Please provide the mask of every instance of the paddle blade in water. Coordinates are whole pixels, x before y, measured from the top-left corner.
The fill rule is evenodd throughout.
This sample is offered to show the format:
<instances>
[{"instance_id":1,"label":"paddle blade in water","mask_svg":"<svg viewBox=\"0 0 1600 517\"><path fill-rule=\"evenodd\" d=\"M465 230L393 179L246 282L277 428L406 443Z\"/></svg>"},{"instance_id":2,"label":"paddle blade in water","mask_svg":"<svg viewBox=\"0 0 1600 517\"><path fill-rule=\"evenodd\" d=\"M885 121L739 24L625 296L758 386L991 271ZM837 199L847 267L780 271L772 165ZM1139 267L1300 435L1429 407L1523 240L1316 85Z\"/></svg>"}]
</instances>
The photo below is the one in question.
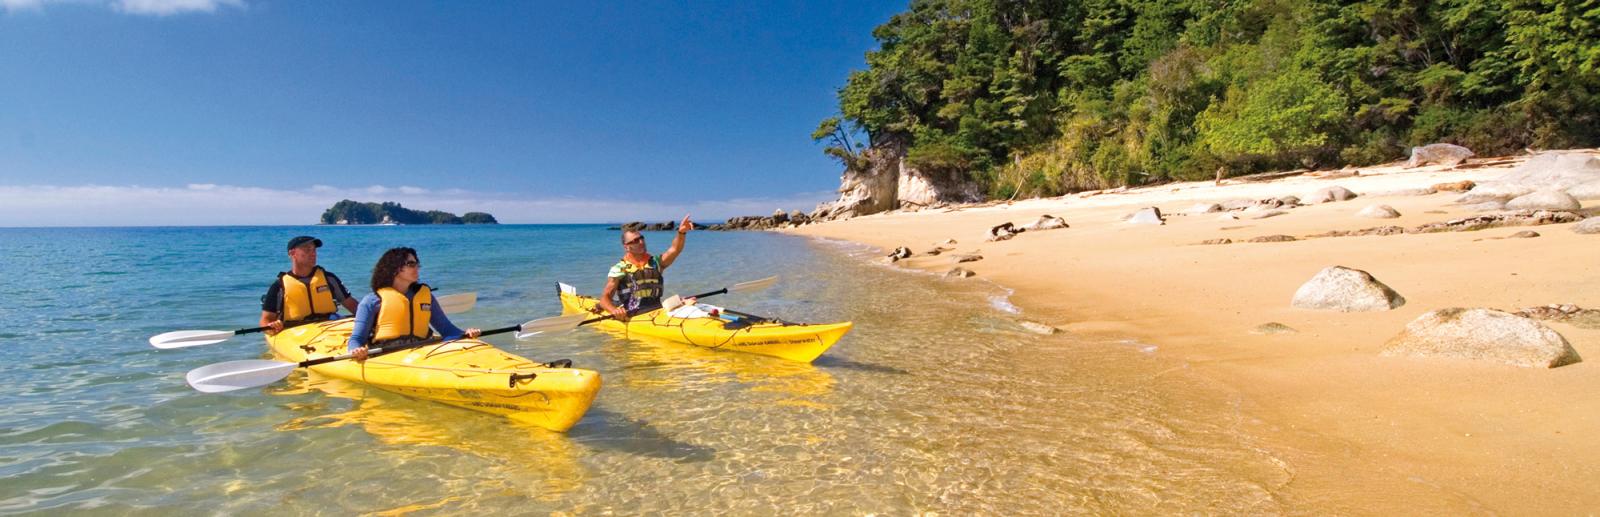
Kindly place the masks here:
<instances>
[{"instance_id":1,"label":"paddle blade in water","mask_svg":"<svg viewBox=\"0 0 1600 517\"><path fill-rule=\"evenodd\" d=\"M520 326L516 335L516 339L524 339L547 334L574 329L589 317L589 314L574 314L537 319L525 323Z\"/></svg>"},{"instance_id":2,"label":"paddle blade in water","mask_svg":"<svg viewBox=\"0 0 1600 517\"><path fill-rule=\"evenodd\" d=\"M296 369L297 365L293 363L267 360L239 360L208 365L189 371L186 376L187 383L196 390L207 393L218 393L262 386L275 382L284 378Z\"/></svg>"},{"instance_id":3,"label":"paddle blade in water","mask_svg":"<svg viewBox=\"0 0 1600 517\"><path fill-rule=\"evenodd\" d=\"M773 285L779 280L779 276L772 276L766 278L735 284L728 288L728 292L744 292L758 290L767 288Z\"/></svg>"},{"instance_id":4,"label":"paddle blade in water","mask_svg":"<svg viewBox=\"0 0 1600 517\"><path fill-rule=\"evenodd\" d=\"M162 349L178 348L213 344L227 340L236 335L234 331L190 330L182 330L160 334L149 338L149 342L152 346Z\"/></svg>"}]
</instances>

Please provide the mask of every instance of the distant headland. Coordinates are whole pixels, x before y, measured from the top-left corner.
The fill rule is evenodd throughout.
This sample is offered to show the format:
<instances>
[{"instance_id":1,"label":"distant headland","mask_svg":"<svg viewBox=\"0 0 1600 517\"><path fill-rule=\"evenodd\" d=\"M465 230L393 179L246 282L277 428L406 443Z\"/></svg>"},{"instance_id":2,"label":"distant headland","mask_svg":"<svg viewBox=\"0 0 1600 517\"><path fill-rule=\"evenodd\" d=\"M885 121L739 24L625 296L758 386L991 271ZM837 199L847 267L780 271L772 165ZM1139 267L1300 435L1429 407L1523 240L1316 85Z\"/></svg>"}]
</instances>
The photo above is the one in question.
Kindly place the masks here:
<instances>
[{"instance_id":1,"label":"distant headland","mask_svg":"<svg viewBox=\"0 0 1600 517\"><path fill-rule=\"evenodd\" d=\"M432 224L498 224L497 220L490 214L482 212L468 212L460 216L447 212L435 210L421 211L408 209L395 202L359 202L346 199L336 203L322 214L320 224L343 225L397 224L415 225Z\"/></svg>"}]
</instances>

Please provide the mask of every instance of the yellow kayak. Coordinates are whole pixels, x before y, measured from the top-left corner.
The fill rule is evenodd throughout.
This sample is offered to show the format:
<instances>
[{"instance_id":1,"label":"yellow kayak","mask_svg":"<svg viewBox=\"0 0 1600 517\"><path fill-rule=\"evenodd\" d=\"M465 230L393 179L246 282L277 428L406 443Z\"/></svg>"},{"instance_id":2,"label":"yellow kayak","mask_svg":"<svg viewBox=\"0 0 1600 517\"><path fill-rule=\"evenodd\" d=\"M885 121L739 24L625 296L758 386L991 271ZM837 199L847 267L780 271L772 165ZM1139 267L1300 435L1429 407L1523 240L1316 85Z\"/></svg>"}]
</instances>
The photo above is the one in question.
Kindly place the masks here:
<instances>
[{"instance_id":1,"label":"yellow kayak","mask_svg":"<svg viewBox=\"0 0 1600 517\"><path fill-rule=\"evenodd\" d=\"M634 315L627 323L609 319L590 324L620 335L642 335L709 348L740 351L809 363L829 349L852 328L853 323L808 324L759 319L711 316L697 317L674 317L662 309ZM598 306L596 298L577 294L572 285L558 284L564 313L578 313L605 314Z\"/></svg>"},{"instance_id":2,"label":"yellow kayak","mask_svg":"<svg viewBox=\"0 0 1600 517\"><path fill-rule=\"evenodd\" d=\"M316 374L360 383L407 396L504 416L516 421L562 432L576 424L588 409L601 385L599 373L590 370L559 367L535 362L501 350L488 343L474 339L461 340L424 346L370 358L362 364L351 360L337 361L309 367ZM294 362L343 354L353 325L352 318L298 326L265 338L273 353L283 360Z\"/></svg>"}]
</instances>

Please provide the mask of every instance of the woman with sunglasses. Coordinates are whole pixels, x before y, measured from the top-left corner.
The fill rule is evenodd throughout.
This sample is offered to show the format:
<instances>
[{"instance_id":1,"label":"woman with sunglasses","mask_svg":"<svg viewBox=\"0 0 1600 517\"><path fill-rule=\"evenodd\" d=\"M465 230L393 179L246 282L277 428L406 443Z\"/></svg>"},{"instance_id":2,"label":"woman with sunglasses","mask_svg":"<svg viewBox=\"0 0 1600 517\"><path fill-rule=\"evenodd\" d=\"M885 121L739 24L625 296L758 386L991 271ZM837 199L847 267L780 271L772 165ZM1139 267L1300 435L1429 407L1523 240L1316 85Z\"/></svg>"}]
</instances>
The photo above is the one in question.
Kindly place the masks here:
<instances>
[{"instance_id":1,"label":"woman with sunglasses","mask_svg":"<svg viewBox=\"0 0 1600 517\"><path fill-rule=\"evenodd\" d=\"M597 304L619 321L627 321L630 315L659 307L664 286L663 271L673 263L684 247L686 233L695 226L687 214L678 226L676 235L669 249L658 257L648 254L643 235L634 230L625 230L622 234L624 257L610 269L606 285Z\"/></svg>"},{"instance_id":2,"label":"woman with sunglasses","mask_svg":"<svg viewBox=\"0 0 1600 517\"><path fill-rule=\"evenodd\" d=\"M414 249L407 247L397 247L386 251L374 267L371 278L373 293L366 296L357 307L353 329L347 347L358 362L366 360L368 346L377 346L400 341L418 341L431 338L435 329L446 340L477 337L481 331L476 328L460 329L451 323L441 307L436 304L428 286L419 282L420 264Z\"/></svg>"}]
</instances>

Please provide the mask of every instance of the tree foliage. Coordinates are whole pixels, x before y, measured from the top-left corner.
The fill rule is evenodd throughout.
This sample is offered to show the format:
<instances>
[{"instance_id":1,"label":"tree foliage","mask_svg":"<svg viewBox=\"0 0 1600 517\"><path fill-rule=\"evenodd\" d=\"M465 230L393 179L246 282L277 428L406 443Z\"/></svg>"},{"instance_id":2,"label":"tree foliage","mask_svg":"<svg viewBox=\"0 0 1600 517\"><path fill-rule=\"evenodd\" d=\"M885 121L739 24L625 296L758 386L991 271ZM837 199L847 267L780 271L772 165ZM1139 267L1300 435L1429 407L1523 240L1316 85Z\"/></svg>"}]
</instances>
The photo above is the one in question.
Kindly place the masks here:
<instances>
[{"instance_id":1,"label":"tree foliage","mask_svg":"<svg viewBox=\"0 0 1600 517\"><path fill-rule=\"evenodd\" d=\"M1402 158L1410 146L1439 142L1463 144L1486 156L1531 147L1595 146L1600 138L1600 0L913 0L908 9L873 30L879 45L838 91L840 116L825 119L812 136L848 168L859 168L862 145L849 137L863 132L870 146L902 149L910 166L959 171L989 186L991 196L1050 195L1076 190L1178 179L1210 178L1220 166L1233 175L1271 168L1376 163Z\"/></svg>"}]
</instances>

